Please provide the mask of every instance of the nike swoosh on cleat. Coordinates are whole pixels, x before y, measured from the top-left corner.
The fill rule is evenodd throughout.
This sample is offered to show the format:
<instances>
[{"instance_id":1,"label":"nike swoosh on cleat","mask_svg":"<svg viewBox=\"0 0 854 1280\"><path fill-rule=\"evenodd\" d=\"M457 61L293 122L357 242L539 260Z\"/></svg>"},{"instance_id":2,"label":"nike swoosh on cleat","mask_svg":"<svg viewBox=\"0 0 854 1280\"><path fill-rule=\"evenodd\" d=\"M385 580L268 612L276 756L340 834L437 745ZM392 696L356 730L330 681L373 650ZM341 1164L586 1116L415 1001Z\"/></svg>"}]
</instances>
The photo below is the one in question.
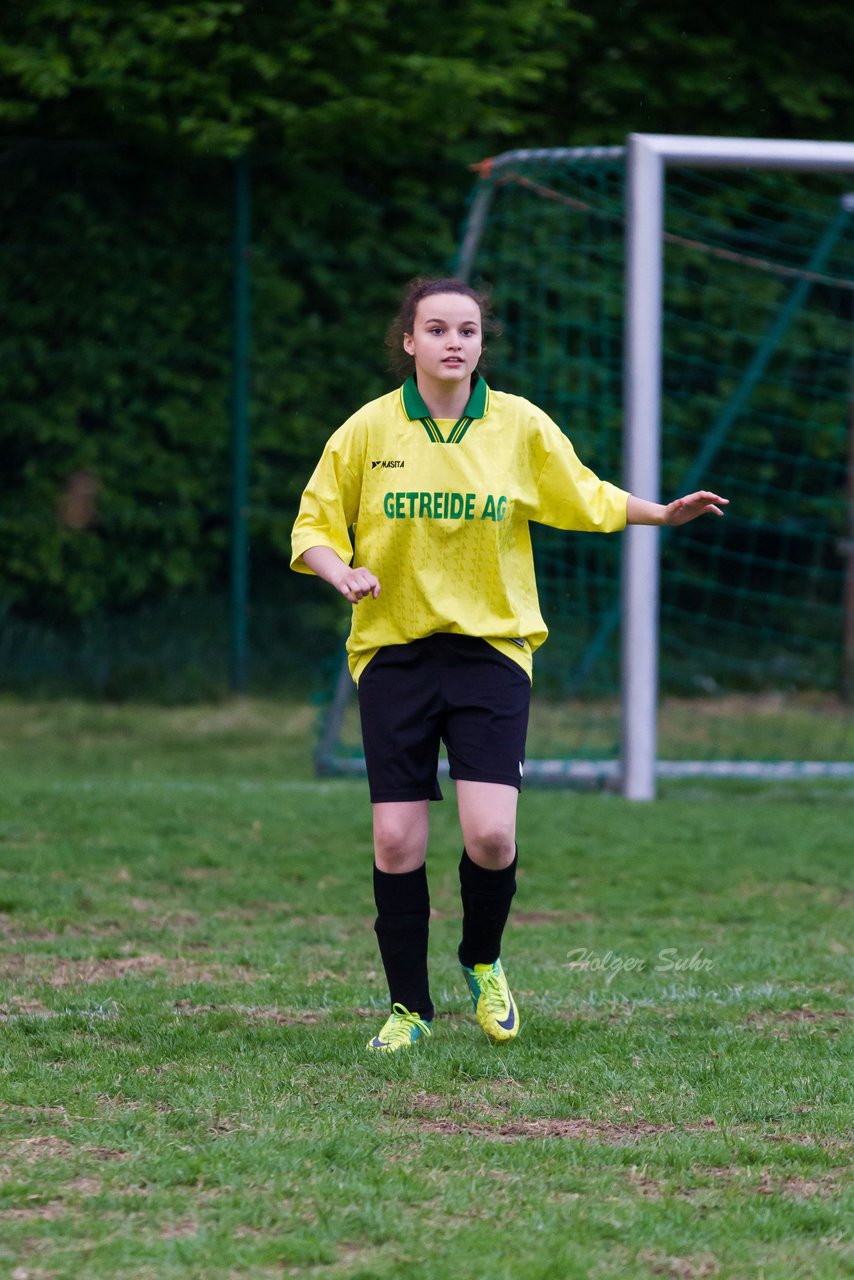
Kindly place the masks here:
<instances>
[{"instance_id":1,"label":"nike swoosh on cleat","mask_svg":"<svg viewBox=\"0 0 854 1280\"><path fill-rule=\"evenodd\" d=\"M497 1025L505 1030L512 1030L515 1024L515 1011L512 1002L510 1003L509 1014L507 1019L503 1021L496 1019Z\"/></svg>"},{"instance_id":2,"label":"nike swoosh on cleat","mask_svg":"<svg viewBox=\"0 0 854 1280\"><path fill-rule=\"evenodd\" d=\"M382 1041L379 1037L374 1037L371 1043L372 1047L376 1047L381 1048L387 1047L387 1042Z\"/></svg>"}]
</instances>

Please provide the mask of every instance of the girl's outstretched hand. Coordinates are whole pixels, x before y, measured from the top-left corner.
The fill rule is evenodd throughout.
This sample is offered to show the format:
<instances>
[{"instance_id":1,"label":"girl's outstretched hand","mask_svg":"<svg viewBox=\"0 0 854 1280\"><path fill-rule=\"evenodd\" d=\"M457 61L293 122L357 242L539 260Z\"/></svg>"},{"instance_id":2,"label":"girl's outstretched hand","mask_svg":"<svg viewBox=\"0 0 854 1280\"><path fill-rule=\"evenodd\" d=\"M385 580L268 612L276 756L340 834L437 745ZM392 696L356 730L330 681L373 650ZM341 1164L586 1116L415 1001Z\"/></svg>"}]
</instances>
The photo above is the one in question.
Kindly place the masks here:
<instances>
[{"instance_id":1,"label":"girl's outstretched hand","mask_svg":"<svg viewBox=\"0 0 854 1280\"><path fill-rule=\"evenodd\" d=\"M725 515L722 508L728 505L729 500L713 493L708 491L700 491L690 495L679 498L670 503L666 506L664 524L668 526L677 526L685 524L705 514Z\"/></svg>"}]
</instances>

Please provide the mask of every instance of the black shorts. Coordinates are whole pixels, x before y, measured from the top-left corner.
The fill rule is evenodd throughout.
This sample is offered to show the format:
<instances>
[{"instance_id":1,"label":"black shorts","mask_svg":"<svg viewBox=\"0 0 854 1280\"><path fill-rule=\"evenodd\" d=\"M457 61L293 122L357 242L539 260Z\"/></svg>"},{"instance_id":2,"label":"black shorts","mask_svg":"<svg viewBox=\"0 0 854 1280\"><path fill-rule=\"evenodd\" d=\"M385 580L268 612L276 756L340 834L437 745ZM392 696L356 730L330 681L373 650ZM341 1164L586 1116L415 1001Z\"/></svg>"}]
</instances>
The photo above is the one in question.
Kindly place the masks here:
<instances>
[{"instance_id":1,"label":"black shorts","mask_svg":"<svg viewBox=\"0 0 854 1280\"><path fill-rule=\"evenodd\" d=\"M446 743L452 779L499 783L521 788L531 684L524 669L482 639L449 633L440 633L408 643L379 649L360 676L358 691L363 740L372 803L442 799L437 776L440 739Z\"/></svg>"}]
</instances>

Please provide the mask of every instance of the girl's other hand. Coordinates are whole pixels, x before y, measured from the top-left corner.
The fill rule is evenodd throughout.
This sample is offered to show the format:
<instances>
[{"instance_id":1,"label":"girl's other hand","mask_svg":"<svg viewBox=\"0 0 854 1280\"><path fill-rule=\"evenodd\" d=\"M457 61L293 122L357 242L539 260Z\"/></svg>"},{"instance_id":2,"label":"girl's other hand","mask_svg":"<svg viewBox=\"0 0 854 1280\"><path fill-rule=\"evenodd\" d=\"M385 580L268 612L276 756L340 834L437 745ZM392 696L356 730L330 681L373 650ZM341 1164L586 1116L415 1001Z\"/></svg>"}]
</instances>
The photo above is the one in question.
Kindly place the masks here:
<instances>
[{"instance_id":1,"label":"girl's other hand","mask_svg":"<svg viewBox=\"0 0 854 1280\"><path fill-rule=\"evenodd\" d=\"M381 589L379 581L366 567L353 568L347 567L336 585L341 594L351 603L355 604L369 595L375 598L379 595Z\"/></svg>"}]
</instances>

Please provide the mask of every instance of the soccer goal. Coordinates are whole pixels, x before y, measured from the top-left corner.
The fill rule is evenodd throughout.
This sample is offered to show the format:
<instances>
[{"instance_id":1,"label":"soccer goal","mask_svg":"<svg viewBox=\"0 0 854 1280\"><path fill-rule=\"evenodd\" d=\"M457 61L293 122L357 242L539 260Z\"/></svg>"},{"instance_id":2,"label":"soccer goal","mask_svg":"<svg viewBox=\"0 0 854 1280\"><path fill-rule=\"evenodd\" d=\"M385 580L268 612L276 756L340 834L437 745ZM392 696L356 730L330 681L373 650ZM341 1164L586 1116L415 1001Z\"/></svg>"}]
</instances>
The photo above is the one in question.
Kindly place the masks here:
<instances>
[{"instance_id":1,"label":"soccer goal","mask_svg":"<svg viewBox=\"0 0 854 1280\"><path fill-rule=\"evenodd\" d=\"M854 776L854 416L852 390L854 286L854 144L632 135L626 147L512 151L481 163L457 262L458 274L491 287L503 332L488 355L487 379L540 404L563 426L584 462L643 497L664 500L703 485L732 499L727 516L672 531L636 528L614 538L535 529L538 583L551 638L537 655L526 778L543 784L620 786L631 799L650 799L661 776ZM343 678L318 754L322 771L359 771L358 749L345 746L347 686Z\"/></svg>"}]
</instances>

